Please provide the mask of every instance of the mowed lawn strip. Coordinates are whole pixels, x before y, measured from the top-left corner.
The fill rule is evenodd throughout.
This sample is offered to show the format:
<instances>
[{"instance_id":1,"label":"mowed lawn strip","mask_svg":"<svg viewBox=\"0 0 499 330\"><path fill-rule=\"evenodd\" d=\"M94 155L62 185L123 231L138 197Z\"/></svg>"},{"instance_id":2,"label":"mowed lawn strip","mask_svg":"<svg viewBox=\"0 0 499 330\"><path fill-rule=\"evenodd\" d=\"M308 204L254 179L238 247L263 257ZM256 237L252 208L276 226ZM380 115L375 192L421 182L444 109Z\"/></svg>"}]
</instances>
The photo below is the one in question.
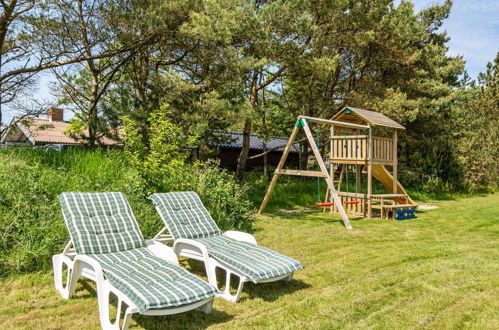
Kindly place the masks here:
<instances>
[{"instance_id":1,"label":"mowed lawn strip","mask_svg":"<svg viewBox=\"0 0 499 330\"><path fill-rule=\"evenodd\" d=\"M352 220L353 232L344 229L338 216L316 212L276 212L258 217L255 235L259 243L304 262L306 268L296 273L293 281L255 285L247 283L240 302L235 304L219 299L215 300L213 313L209 315L197 312L165 317L133 316L131 329L207 328L262 327L279 328L384 328L498 329L499 323L499 194L434 203L440 208L418 212L418 219L397 222L371 219ZM51 273L39 273L9 278L0 283L0 328L99 329L97 302L93 283L81 280L74 299L64 300L55 292ZM183 260L182 264L200 275L204 275L202 265L197 262Z\"/></svg>"}]
</instances>

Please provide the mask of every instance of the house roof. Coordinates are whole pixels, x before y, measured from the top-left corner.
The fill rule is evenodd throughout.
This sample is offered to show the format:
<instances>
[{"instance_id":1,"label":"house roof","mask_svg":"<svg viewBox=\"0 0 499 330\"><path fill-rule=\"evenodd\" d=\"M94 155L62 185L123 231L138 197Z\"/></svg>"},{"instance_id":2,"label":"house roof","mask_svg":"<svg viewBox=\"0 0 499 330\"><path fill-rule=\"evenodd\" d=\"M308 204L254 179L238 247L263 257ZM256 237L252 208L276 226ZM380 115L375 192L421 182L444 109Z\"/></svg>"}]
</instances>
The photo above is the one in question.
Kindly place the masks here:
<instances>
[{"instance_id":1,"label":"house roof","mask_svg":"<svg viewBox=\"0 0 499 330\"><path fill-rule=\"evenodd\" d=\"M332 120L345 121L345 122L363 124L365 123L374 126L378 126L389 127L399 129L404 129L406 128L385 115L379 112L373 111L350 107L346 107L341 110L335 115L331 118Z\"/></svg>"},{"instance_id":2,"label":"house roof","mask_svg":"<svg viewBox=\"0 0 499 330\"><path fill-rule=\"evenodd\" d=\"M208 145L215 146L221 148L238 149L242 148L243 137L243 133L237 132L217 131L213 131L214 134L219 141L210 141ZM266 150L273 149L275 148L275 151L283 151L288 142L288 138L282 137L271 137L267 142L266 146ZM263 138L256 136L258 135L250 134L250 151L264 151L263 145L264 141ZM299 144L293 144L290 152L295 153L299 151Z\"/></svg>"},{"instance_id":3,"label":"house roof","mask_svg":"<svg viewBox=\"0 0 499 330\"><path fill-rule=\"evenodd\" d=\"M64 132L69 128L70 124L69 122L59 121L50 121L46 119L40 119L28 118L24 119L14 118L12 123L15 123L16 130L9 130L8 135L3 138L1 142L23 142L27 140L33 144L40 143L65 144L81 144L81 141L77 140ZM101 145L115 145L121 143L113 139L106 137L101 137L99 141ZM85 133L88 135L88 129Z\"/></svg>"}]
</instances>

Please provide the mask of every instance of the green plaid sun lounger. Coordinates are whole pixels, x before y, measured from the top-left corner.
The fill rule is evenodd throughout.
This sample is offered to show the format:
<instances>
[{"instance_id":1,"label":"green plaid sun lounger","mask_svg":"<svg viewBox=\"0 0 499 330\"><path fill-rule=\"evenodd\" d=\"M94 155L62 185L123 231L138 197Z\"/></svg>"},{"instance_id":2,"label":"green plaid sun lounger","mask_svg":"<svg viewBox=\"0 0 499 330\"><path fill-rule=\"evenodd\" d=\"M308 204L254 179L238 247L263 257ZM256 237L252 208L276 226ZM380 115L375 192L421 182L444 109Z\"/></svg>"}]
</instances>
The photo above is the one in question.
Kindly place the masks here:
<instances>
[{"instance_id":1,"label":"green plaid sun lounger","mask_svg":"<svg viewBox=\"0 0 499 330\"><path fill-rule=\"evenodd\" d=\"M230 283L230 275L234 275L240 278L238 290L234 296L229 292L230 286L226 285L223 297L231 301L237 301L241 292L244 282L249 281L256 283L269 282L286 278L290 280L295 271L304 267L301 263L268 248L257 245L254 237L250 234L234 231L222 233L202 203L198 195L194 192L172 192L168 193L158 193L150 196L160 216L165 223L165 227L155 238L161 241L164 236L164 231L168 231L174 241L174 249L176 254L204 261L209 281L212 285L217 286L217 282L215 268L222 268L227 272L226 283Z\"/></svg>"}]
</instances>

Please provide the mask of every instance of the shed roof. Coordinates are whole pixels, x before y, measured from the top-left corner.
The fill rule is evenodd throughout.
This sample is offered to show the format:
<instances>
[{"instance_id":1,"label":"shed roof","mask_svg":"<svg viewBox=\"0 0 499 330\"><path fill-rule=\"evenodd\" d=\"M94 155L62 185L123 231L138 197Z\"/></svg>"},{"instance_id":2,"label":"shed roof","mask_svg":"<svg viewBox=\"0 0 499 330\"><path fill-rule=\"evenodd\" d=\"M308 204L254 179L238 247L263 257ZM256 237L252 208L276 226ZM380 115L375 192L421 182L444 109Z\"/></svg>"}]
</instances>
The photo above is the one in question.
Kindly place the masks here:
<instances>
[{"instance_id":1,"label":"shed roof","mask_svg":"<svg viewBox=\"0 0 499 330\"><path fill-rule=\"evenodd\" d=\"M379 112L373 111L350 107L345 107L332 117L332 121L333 120L343 121L351 123L365 123L369 124L373 126L378 126L389 127L399 129L405 129L405 127L383 114Z\"/></svg>"},{"instance_id":2,"label":"shed roof","mask_svg":"<svg viewBox=\"0 0 499 330\"><path fill-rule=\"evenodd\" d=\"M208 141L209 145L215 146L223 148L236 149L241 149L243 140L243 134L239 132L213 131L214 135L216 136L218 141ZM266 150L273 149L282 152L287 144L289 138L281 137L271 137L267 142L266 146ZM255 151L263 151L263 138L256 136L258 135L250 134L250 150ZM290 152L299 152L299 144L294 144Z\"/></svg>"},{"instance_id":3,"label":"shed roof","mask_svg":"<svg viewBox=\"0 0 499 330\"><path fill-rule=\"evenodd\" d=\"M23 140L27 139L33 144L40 143L63 144L80 144L82 142L65 133L70 124L69 122L61 121L52 121L45 119L40 119L28 118L24 119L14 118L13 121L15 124L15 129L7 133L2 142L24 142ZM120 142L106 137L101 137L98 142L103 145L116 145Z\"/></svg>"}]
</instances>

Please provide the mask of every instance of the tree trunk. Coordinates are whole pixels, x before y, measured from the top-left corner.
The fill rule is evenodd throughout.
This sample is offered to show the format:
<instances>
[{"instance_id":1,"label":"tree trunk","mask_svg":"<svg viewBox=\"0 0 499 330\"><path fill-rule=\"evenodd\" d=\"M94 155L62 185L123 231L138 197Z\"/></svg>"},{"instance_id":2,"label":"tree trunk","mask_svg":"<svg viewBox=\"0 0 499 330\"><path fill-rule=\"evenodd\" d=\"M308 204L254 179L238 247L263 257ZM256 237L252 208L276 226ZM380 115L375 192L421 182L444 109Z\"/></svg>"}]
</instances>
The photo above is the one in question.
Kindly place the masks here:
<instances>
[{"instance_id":1,"label":"tree trunk","mask_svg":"<svg viewBox=\"0 0 499 330\"><path fill-rule=\"evenodd\" d=\"M95 104L89 109L88 126L88 145L91 149L92 148L96 146L97 138L96 139L97 131L97 121L96 104Z\"/></svg>"},{"instance_id":2,"label":"tree trunk","mask_svg":"<svg viewBox=\"0 0 499 330\"><path fill-rule=\"evenodd\" d=\"M236 172L236 177L240 180L242 180L244 176L246 169L246 165L249 151L250 143L250 138L252 122L251 119L246 119L244 126L243 133L243 139L242 148L240 154L238 158L238 162Z\"/></svg>"},{"instance_id":3,"label":"tree trunk","mask_svg":"<svg viewBox=\"0 0 499 330\"><path fill-rule=\"evenodd\" d=\"M98 76L98 72L95 71L93 62L91 66L90 66L93 78L92 85L92 92L89 109L88 118L88 144L91 148L95 147L97 140L98 123L97 125L98 118L97 114L98 106Z\"/></svg>"},{"instance_id":4,"label":"tree trunk","mask_svg":"<svg viewBox=\"0 0 499 330\"><path fill-rule=\"evenodd\" d=\"M265 93L265 89L263 89L262 92L263 109L262 114L262 129L264 134L263 135L262 144L264 156L263 154L263 171L265 180L269 180L268 162L267 143L269 139L269 134L266 121L266 114Z\"/></svg>"},{"instance_id":5,"label":"tree trunk","mask_svg":"<svg viewBox=\"0 0 499 330\"><path fill-rule=\"evenodd\" d=\"M252 123L251 119L246 119L243 132L243 143L241 152L239 156L238 161L236 173L236 177L240 180L244 177L244 175L246 168L246 162L248 157L250 142L251 127ZM262 72L260 71L254 71L253 74L251 84L251 93L249 102L251 107L253 111L257 103L258 92L273 82L287 69L287 65L283 65L280 69L273 73L271 77L264 82L258 84L258 78Z\"/></svg>"},{"instance_id":6,"label":"tree trunk","mask_svg":"<svg viewBox=\"0 0 499 330\"><path fill-rule=\"evenodd\" d=\"M300 162L299 166L300 170L307 170L308 160L309 151L308 150L308 142L306 141L302 143L301 153Z\"/></svg>"},{"instance_id":7,"label":"tree trunk","mask_svg":"<svg viewBox=\"0 0 499 330\"><path fill-rule=\"evenodd\" d=\"M2 94L3 96L2 87L2 81L0 81L0 137L3 132L2 129L2 118L3 120L2 111ZM2 44L0 44L0 76L2 72Z\"/></svg>"},{"instance_id":8,"label":"tree trunk","mask_svg":"<svg viewBox=\"0 0 499 330\"><path fill-rule=\"evenodd\" d=\"M267 149L266 141L264 141L263 146L263 153L264 151L263 160L263 166L264 178L269 181L268 161L268 153L266 153Z\"/></svg>"},{"instance_id":9,"label":"tree trunk","mask_svg":"<svg viewBox=\"0 0 499 330\"><path fill-rule=\"evenodd\" d=\"M242 180L244 176L246 170L246 166L250 145L250 138L251 132L252 122L251 118L247 118L245 122L243 131L243 135L242 148L238 160L236 172L236 176L238 180ZM255 71L252 78L252 87L249 101L252 111L255 108L257 100L258 92L258 88L257 84L259 73Z\"/></svg>"}]
</instances>

